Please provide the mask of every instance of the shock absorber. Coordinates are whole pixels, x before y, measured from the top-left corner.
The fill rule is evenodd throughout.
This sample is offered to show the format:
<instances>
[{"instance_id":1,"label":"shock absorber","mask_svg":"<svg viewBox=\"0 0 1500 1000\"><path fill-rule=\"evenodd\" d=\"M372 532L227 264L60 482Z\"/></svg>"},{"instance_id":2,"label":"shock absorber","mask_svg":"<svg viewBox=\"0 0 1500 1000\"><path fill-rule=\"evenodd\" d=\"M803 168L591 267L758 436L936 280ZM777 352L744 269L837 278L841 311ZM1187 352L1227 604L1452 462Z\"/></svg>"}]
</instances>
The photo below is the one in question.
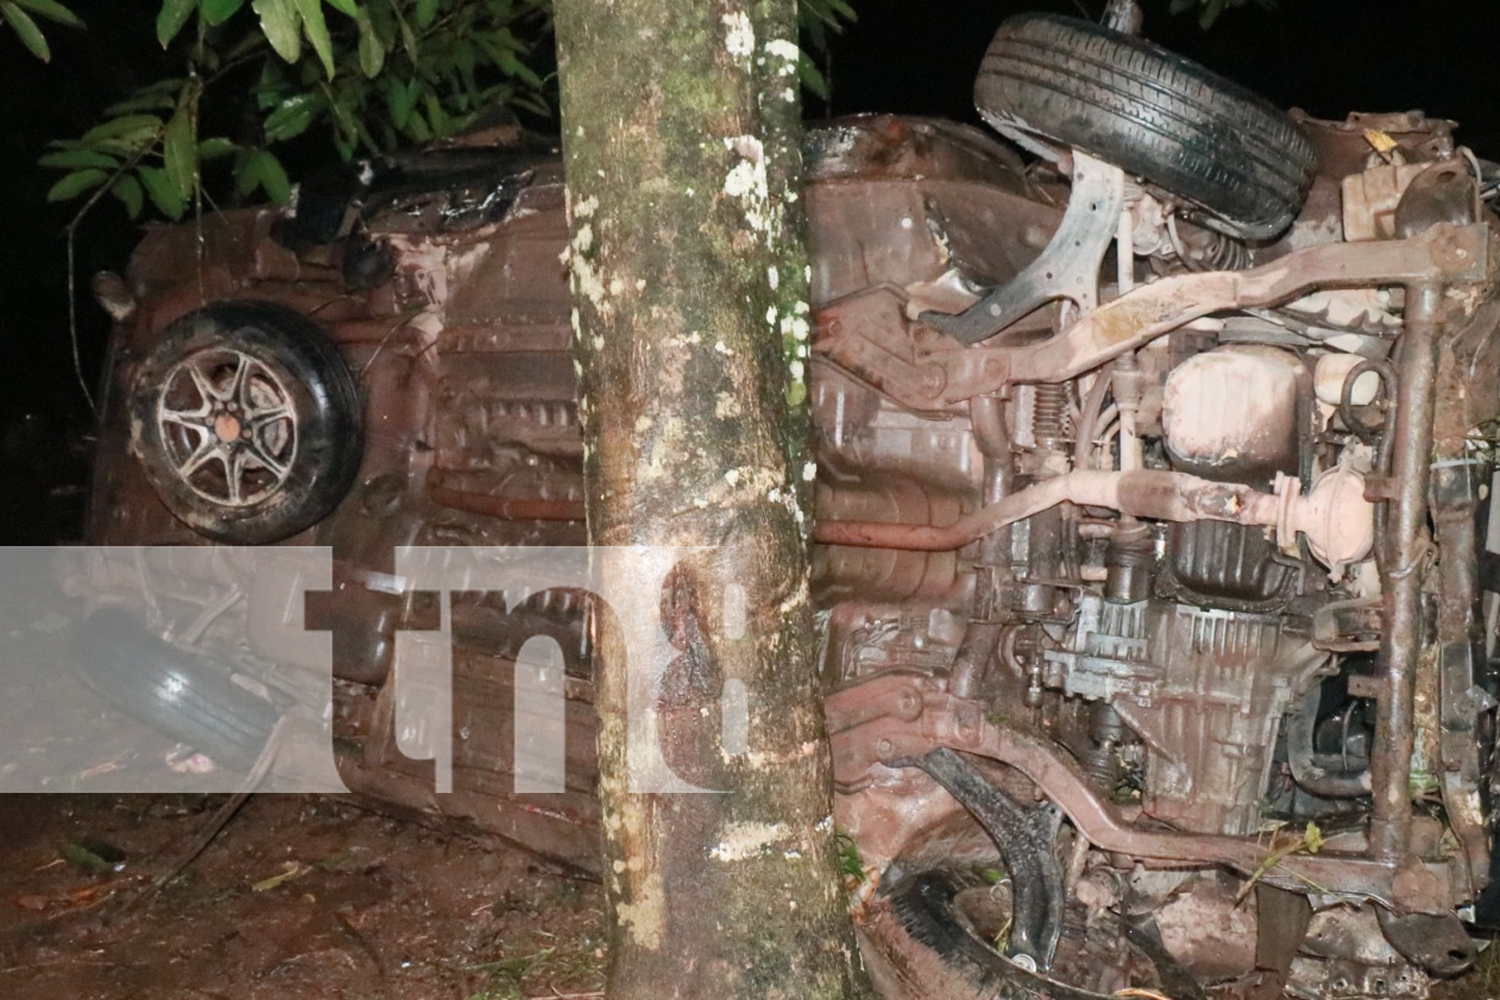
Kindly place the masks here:
<instances>
[{"instance_id":1,"label":"shock absorber","mask_svg":"<svg viewBox=\"0 0 1500 1000\"><path fill-rule=\"evenodd\" d=\"M1065 549L1069 541L1062 508L1054 508L1029 518L1026 525L1026 547L1027 581L1020 594L1020 610L1034 617L1049 618L1054 615L1057 596L1056 582L1065 576ZM1067 388L1065 384L1043 383L1032 386L1031 403L1031 423L1036 452L1033 474L1039 478L1047 478L1062 470L1062 461L1071 452Z\"/></svg>"},{"instance_id":2,"label":"shock absorber","mask_svg":"<svg viewBox=\"0 0 1500 1000\"><path fill-rule=\"evenodd\" d=\"M971 617L951 670L950 690L959 697L970 698L977 695L998 642L1008 612L1012 551L1010 529L1005 528L988 535L981 543L980 557L976 566L975 596ZM985 479L984 503L993 503L1010 494L1015 487L1011 437L1006 424L1002 400L996 397L982 396L970 400L971 422L979 448L984 457Z\"/></svg>"}]
</instances>

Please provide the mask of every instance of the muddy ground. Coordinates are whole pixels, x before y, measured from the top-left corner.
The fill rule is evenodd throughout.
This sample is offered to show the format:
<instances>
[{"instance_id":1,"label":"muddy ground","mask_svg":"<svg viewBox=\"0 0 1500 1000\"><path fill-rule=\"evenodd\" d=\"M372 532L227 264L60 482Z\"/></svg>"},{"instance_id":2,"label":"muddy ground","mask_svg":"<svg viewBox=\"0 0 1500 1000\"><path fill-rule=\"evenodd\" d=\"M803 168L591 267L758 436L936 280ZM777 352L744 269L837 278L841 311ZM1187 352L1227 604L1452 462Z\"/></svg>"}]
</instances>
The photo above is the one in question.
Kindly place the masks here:
<instances>
[{"instance_id":1,"label":"muddy ground","mask_svg":"<svg viewBox=\"0 0 1500 1000\"><path fill-rule=\"evenodd\" d=\"M255 795L201 856L153 896L121 911L167 863L180 839L199 829L222 796L8 795L0 803L0 995L6 998L288 1000L298 998L460 1000L597 995L603 980L602 894L597 885L547 872L523 853L495 849L327 798L286 795Z\"/></svg>"},{"instance_id":2,"label":"muddy ground","mask_svg":"<svg viewBox=\"0 0 1500 1000\"><path fill-rule=\"evenodd\" d=\"M0 998L83 1000L279 1000L356 997L366 1000L468 1000L596 995L603 983L603 903L599 885L556 873L528 854L375 813L345 798L254 794L198 857L152 896L142 897L142 888L171 867L227 796L181 792L150 795L87 794L113 780L189 789L199 778L173 774L166 762L181 750L171 739L130 720L77 680L70 666L72 615L60 613L40 582L9 577L0 589L0 793L45 782L56 794L0 794Z\"/></svg>"}]
</instances>

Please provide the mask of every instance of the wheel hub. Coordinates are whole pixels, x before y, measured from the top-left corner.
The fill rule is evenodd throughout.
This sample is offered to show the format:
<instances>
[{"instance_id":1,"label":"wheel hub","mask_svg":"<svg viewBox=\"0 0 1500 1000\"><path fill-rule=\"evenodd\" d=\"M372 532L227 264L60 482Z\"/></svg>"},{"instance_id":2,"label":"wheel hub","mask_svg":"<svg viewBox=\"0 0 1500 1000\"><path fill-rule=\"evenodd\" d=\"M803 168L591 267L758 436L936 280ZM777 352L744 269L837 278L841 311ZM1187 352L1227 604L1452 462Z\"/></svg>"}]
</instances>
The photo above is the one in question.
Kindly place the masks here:
<instances>
[{"instance_id":1,"label":"wheel hub","mask_svg":"<svg viewBox=\"0 0 1500 1000\"><path fill-rule=\"evenodd\" d=\"M288 387L276 370L258 357L236 349L202 351L180 362L168 372L157 407L157 428L168 452L172 473L196 495L218 506L242 507L261 502L280 490L290 475L298 445L299 420Z\"/></svg>"},{"instance_id":2,"label":"wheel hub","mask_svg":"<svg viewBox=\"0 0 1500 1000\"><path fill-rule=\"evenodd\" d=\"M216 418L213 425L214 431L220 441L226 443L236 442L241 436L242 432L240 421L233 415L223 411Z\"/></svg>"}]
</instances>

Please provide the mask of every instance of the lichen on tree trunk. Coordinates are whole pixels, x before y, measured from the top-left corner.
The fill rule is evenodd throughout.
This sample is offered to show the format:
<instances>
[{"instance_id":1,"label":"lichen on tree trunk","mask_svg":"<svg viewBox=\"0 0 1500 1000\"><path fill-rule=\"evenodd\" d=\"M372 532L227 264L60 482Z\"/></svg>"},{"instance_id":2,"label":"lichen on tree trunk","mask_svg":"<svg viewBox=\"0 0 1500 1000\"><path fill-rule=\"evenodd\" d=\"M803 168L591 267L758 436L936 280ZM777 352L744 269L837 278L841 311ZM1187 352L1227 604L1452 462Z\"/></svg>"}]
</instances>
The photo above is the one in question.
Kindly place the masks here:
<instances>
[{"instance_id":1,"label":"lichen on tree trunk","mask_svg":"<svg viewBox=\"0 0 1500 1000\"><path fill-rule=\"evenodd\" d=\"M558 0L556 14L572 235L571 248L591 543L603 546L704 546L678 564L662 593L636 595L661 618L677 655L663 676L657 715L662 756L677 778L721 794L632 792L627 757L627 673L621 637L601 613L595 673L601 722L600 767L611 934L611 998L819 998L852 996L860 979L831 837L830 768L820 706L808 580L808 489L812 474L805 439L808 262L796 204L800 130L794 0L741 3L694 0ZM744 740L723 737L721 694L742 689L749 719Z\"/></svg>"}]
</instances>

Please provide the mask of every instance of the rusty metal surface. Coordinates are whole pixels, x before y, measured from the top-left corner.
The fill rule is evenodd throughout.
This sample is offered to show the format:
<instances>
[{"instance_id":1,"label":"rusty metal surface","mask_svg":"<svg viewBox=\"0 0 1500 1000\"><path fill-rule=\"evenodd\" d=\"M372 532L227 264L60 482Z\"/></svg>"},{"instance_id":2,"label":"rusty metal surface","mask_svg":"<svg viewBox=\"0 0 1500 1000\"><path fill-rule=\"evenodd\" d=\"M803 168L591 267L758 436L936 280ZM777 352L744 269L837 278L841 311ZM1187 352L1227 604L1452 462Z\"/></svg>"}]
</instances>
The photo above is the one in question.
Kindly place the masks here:
<instances>
[{"instance_id":1,"label":"rusty metal surface","mask_svg":"<svg viewBox=\"0 0 1500 1000\"><path fill-rule=\"evenodd\" d=\"M951 271L980 284L996 284L1017 275L1049 240L1062 215L1065 190L1040 184L1025 173L1015 152L976 129L947 122L888 115L861 115L826 123L809 131L804 156L806 172L804 195L812 254L812 303L817 306L884 282L915 286L937 281Z\"/></svg>"},{"instance_id":2,"label":"rusty metal surface","mask_svg":"<svg viewBox=\"0 0 1500 1000\"><path fill-rule=\"evenodd\" d=\"M1399 858L1409 847L1411 762L1415 741L1414 716L1418 658L1421 646L1421 594L1434 395L1440 290L1430 285L1409 287L1407 329L1402 341L1392 475L1399 487L1388 529L1392 536L1386 544L1394 564L1386 568L1392 582L1385 592L1385 626L1378 655L1383 683L1371 756L1374 801L1371 830L1372 845L1378 857Z\"/></svg>"},{"instance_id":3,"label":"rusty metal surface","mask_svg":"<svg viewBox=\"0 0 1500 1000\"><path fill-rule=\"evenodd\" d=\"M164 511L129 452L124 406L133 390L137 360L173 321L209 300L244 298L283 303L313 317L343 351L365 397L367 436L364 462L353 490L324 522L287 542L331 545L341 589L310 602L312 620L333 630L336 674L354 683L380 685L388 672L394 631L405 621L399 598L370 587L389 570L394 546L431 544L576 544L583 541L583 501L566 270L558 257L568 238L559 172L538 169L503 219L447 231L423 200L421 219L392 204L367 219L368 232L391 257L391 276L375 287L350 293L338 244L289 251L272 237L280 213L266 209L222 213L204 220L201 248L193 226L152 229L133 258L121 294L132 301L111 342L111 384L101 425L89 534L98 544L203 544L203 540ZM822 153L811 162L806 198L817 252L815 298L888 280L893 297L958 268L970 277L999 282L1019 270L1053 231L1062 210L1041 187L1023 176L1016 156L974 129L913 119L868 116L818 131ZM912 417L865 386L832 378L814 383L824 461L898 502L878 515L914 519L910 498L921 498L921 520L951 518L978 501L982 469L970 458L972 433L961 414L939 422ZM963 562L946 553L857 552L845 549L819 552L817 590L829 604L859 594L853 622L917 604L934 610L965 607L972 589ZM368 737L366 760L350 774L364 792L519 830L480 806L503 779L504 761L456 771L462 804L422 794L420 777L395 775L378 734ZM923 627L906 655L936 668L956 637ZM572 819L593 823L582 807Z\"/></svg>"},{"instance_id":4,"label":"rusty metal surface","mask_svg":"<svg viewBox=\"0 0 1500 1000\"><path fill-rule=\"evenodd\" d=\"M1308 536L1312 545L1362 557L1368 548L1368 511L1359 522L1363 481L1352 477L1350 490L1334 479L1321 493L1316 488L1307 497L1283 486L1278 494L1263 493L1241 484L1218 483L1183 473L1153 470L1117 472L1075 471L1051 478L1000 499L943 527L915 522L864 520L848 516L860 509L846 499L847 493L831 487L824 491L821 506L823 517L814 529L814 538L823 544L905 550L942 551L956 550L997 530L1064 503L1109 508L1131 516L1178 522L1210 520L1258 526L1293 526ZM1338 507L1337 516L1325 517L1328 507Z\"/></svg>"},{"instance_id":5,"label":"rusty metal surface","mask_svg":"<svg viewBox=\"0 0 1500 1000\"><path fill-rule=\"evenodd\" d=\"M1352 112L1342 121L1318 119L1294 109L1290 114L1318 151L1321 174L1337 179L1363 170L1383 158L1373 151L1367 135L1372 132L1380 133L1393 142L1400 158L1408 162L1425 162L1453 157L1455 147L1453 133L1457 123L1447 119L1431 118L1419 110L1390 113Z\"/></svg>"},{"instance_id":6,"label":"rusty metal surface","mask_svg":"<svg viewBox=\"0 0 1500 1000\"><path fill-rule=\"evenodd\" d=\"M1379 931L1375 908L1367 906L1358 908L1334 907L1313 914L1300 951L1293 959L1288 974L1288 991L1307 1000L1349 1000L1353 998L1377 998L1381 1000L1421 1000L1429 995L1429 976L1405 962Z\"/></svg>"},{"instance_id":7,"label":"rusty metal surface","mask_svg":"<svg viewBox=\"0 0 1500 1000\"><path fill-rule=\"evenodd\" d=\"M1485 278L1491 238L1485 228L1440 225L1407 240L1311 246L1250 270L1176 275L1140 287L1105 304L1061 334L1032 347L966 348L938 333L926 338L914 329L910 357L897 356L858 336L858 326L843 323L836 303L825 312L814 341L815 350L916 410L939 409L1016 382L1055 382L1073 378L1193 320L1222 310L1280 305L1315 287L1433 282L1479 282ZM885 329L902 320L888 315L884 319Z\"/></svg>"},{"instance_id":8,"label":"rusty metal surface","mask_svg":"<svg viewBox=\"0 0 1500 1000\"><path fill-rule=\"evenodd\" d=\"M1256 931L1251 908L1234 902L1247 877L1314 904L1329 947L1309 952L1300 932L1274 949L1303 997L1423 996L1427 983L1384 951L1368 900L1402 913L1439 913L1473 898L1489 861L1476 721L1491 707L1473 693L1476 566L1446 553L1473 544L1475 500L1440 463L1471 461L1472 432L1500 415L1500 305L1490 293L1495 219L1452 200L1437 177L1467 178L1445 123L1408 115L1305 123L1325 163L1297 227L1273 247L1207 246L1191 227L1169 233L1161 204L1127 182L1119 236L1132 246L1096 308L1036 310L971 348L916 318L927 309L956 314L1028 269L1063 219L1068 186L971 128L896 116L860 116L811 129L804 199L812 242L809 389L817 480L813 563L837 786L835 818L868 863L992 864L996 847L931 777L883 762L951 747L1015 802L1056 802L1078 833L1069 887L1155 912L1170 950L1193 967L1238 974L1255 956L1224 942ZM99 544L203 544L162 507L129 450L128 405L140 359L174 320L213 300L277 301L314 318L343 354L365 400L367 438L357 482L327 518L288 542L332 547L337 589L309 602L310 619L332 631L351 788L424 815L444 815L577 862L592 857L598 835L586 662L568 662L568 792L545 801L512 793L509 672L518 640L541 628L584 649L577 603L518 611L479 594L455 602L455 794L435 796L429 766L397 752L388 671L395 632L428 624L435 610L392 582L392 550L399 545L581 545L585 506L565 264L568 230L559 168L545 159L504 178L507 209L476 214L473 189L409 193L369 211L358 236L292 251L276 241L277 212L253 209L204 219L202 258L192 226L150 231L123 281L98 285L117 318L88 531ZM1340 696L1375 700L1376 826L1365 836L1362 800L1311 804L1279 742L1286 707L1305 694L1316 710L1328 651L1341 654ZM1421 743L1454 836L1444 841L1411 808L1414 673L1421 673L1435 732ZM1331 753L1319 709L1304 720L1310 761L1364 759L1359 708ZM1435 592L1441 652L1417 641L1422 586ZM1340 828L1318 854L1295 849L1300 817ZM1407 166L1372 163L1365 128L1387 131ZM1426 536L1427 468L1436 456L1433 536ZM1259 831L1283 807L1297 819L1275 835ZM1364 672L1378 636L1383 671ZM1360 918L1323 916L1358 902Z\"/></svg>"},{"instance_id":9,"label":"rusty metal surface","mask_svg":"<svg viewBox=\"0 0 1500 1000\"><path fill-rule=\"evenodd\" d=\"M881 677L865 682L866 690L848 689L829 695L826 705L834 751L835 780L856 789L883 761L912 755L938 745L981 755L1011 765L1050 795L1090 843L1103 851L1127 857L1178 864L1224 865L1247 875L1260 871L1262 881L1296 891L1305 890L1309 881L1320 886L1336 886L1339 894L1374 899L1411 911L1437 912L1449 908L1466 893L1466 887L1454 884L1452 868L1446 862L1378 861L1359 853L1288 853L1263 870L1279 843L1278 837L1239 837L1171 831L1133 823L1098 795L1080 769L1049 741L996 725L985 717L983 707L903 677ZM843 704L902 699L909 704L913 690L923 705L917 719L886 716L846 725ZM892 689L879 694L876 685Z\"/></svg>"},{"instance_id":10,"label":"rusty metal surface","mask_svg":"<svg viewBox=\"0 0 1500 1000\"><path fill-rule=\"evenodd\" d=\"M1065 299L1083 313L1097 307L1099 267L1117 232L1124 199L1125 174L1120 169L1075 150L1072 156L1072 190L1063 219L1048 246L1019 273L958 315L924 311L922 319L967 345L983 342L1049 301Z\"/></svg>"},{"instance_id":11,"label":"rusty metal surface","mask_svg":"<svg viewBox=\"0 0 1500 1000\"><path fill-rule=\"evenodd\" d=\"M1217 514L1228 520L1251 519L1250 523L1274 523L1274 499L1242 487L1223 487L1182 474L1162 472L1119 473L1101 472L1074 472L1031 486L941 527L917 523L866 521L841 518L838 504L828 504L830 515L815 526L815 538L823 544L931 551L956 550L999 529L1066 502L1116 508L1140 515L1185 520Z\"/></svg>"}]
</instances>

